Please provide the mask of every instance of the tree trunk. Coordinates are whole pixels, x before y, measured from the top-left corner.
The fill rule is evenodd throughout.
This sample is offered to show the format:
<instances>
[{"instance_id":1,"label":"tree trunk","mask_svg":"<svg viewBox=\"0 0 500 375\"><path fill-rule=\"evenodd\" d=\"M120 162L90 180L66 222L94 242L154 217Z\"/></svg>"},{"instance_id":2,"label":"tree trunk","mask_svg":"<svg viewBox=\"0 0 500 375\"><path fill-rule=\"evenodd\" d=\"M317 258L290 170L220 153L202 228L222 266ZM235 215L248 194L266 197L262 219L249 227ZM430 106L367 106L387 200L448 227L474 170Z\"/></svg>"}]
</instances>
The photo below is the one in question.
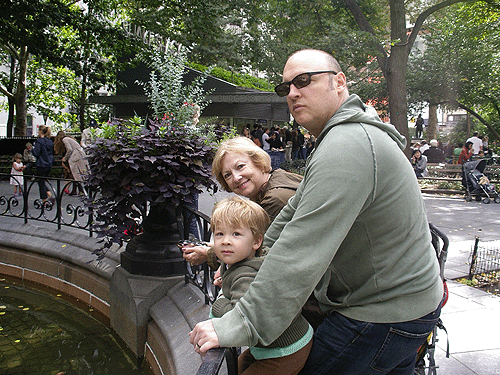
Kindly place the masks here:
<instances>
[{"instance_id":1,"label":"tree trunk","mask_svg":"<svg viewBox=\"0 0 500 375\"><path fill-rule=\"evenodd\" d=\"M391 36L393 43L385 71L385 75L387 82L389 101L389 109L391 122L396 128L407 140L407 152L409 152L410 138L408 126L407 113L406 80L407 60L408 60L407 49L407 37L404 2L399 0L390 0Z\"/></svg>"},{"instance_id":2,"label":"tree trunk","mask_svg":"<svg viewBox=\"0 0 500 375\"><path fill-rule=\"evenodd\" d=\"M429 114L428 125L426 131L426 140L429 141L432 139L436 139L437 133L437 105L433 103L429 103Z\"/></svg>"},{"instance_id":3,"label":"tree trunk","mask_svg":"<svg viewBox=\"0 0 500 375\"><path fill-rule=\"evenodd\" d=\"M86 76L85 74L82 78L81 90L80 99L78 110L79 116L78 114L79 120L79 127L82 132L85 128L85 114L86 94Z\"/></svg>"},{"instance_id":4,"label":"tree trunk","mask_svg":"<svg viewBox=\"0 0 500 375\"><path fill-rule=\"evenodd\" d=\"M26 46L23 46L20 51L19 56L19 74L17 88L15 96L16 115L15 136L26 136L26 128L27 108L26 97L27 89L26 91L27 68L29 54Z\"/></svg>"},{"instance_id":5,"label":"tree trunk","mask_svg":"<svg viewBox=\"0 0 500 375\"><path fill-rule=\"evenodd\" d=\"M7 125L7 137L12 137L13 135L14 124L15 110L15 103L14 99L10 96L8 96L8 117L6 127ZM6 90L10 93L14 92L15 78L16 65L16 61L11 55L10 59L10 63L9 82Z\"/></svg>"}]
</instances>

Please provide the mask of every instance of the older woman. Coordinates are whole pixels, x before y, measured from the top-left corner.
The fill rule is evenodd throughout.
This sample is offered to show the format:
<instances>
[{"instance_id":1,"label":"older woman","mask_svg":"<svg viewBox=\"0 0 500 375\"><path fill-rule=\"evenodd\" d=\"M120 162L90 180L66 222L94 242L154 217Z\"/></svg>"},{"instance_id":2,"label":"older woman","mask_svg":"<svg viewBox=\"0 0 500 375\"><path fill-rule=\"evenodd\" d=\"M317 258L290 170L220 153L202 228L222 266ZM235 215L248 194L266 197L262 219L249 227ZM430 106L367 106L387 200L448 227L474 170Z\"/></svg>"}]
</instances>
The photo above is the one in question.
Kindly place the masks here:
<instances>
[{"instance_id":1,"label":"older woman","mask_svg":"<svg viewBox=\"0 0 500 375\"><path fill-rule=\"evenodd\" d=\"M212 165L212 173L221 185L222 189L246 197L259 204L268 214L272 221L294 194L303 177L280 169L272 170L270 156L262 149L249 139L244 137L236 137L222 142L214 158ZM201 264L208 259L207 254L209 247L201 246L183 247L184 258L192 264Z\"/></svg>"}]
</instances>

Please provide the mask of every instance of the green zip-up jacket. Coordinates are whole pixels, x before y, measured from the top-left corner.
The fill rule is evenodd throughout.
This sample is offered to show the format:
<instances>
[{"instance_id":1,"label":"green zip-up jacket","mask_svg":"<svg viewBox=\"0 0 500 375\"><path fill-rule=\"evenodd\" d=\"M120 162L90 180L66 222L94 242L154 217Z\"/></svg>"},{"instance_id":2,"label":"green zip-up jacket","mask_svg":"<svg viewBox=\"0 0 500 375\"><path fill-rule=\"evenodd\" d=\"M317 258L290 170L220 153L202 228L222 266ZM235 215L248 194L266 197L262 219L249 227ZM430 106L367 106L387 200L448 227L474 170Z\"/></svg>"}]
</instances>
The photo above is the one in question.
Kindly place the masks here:
<instances>
[{"instance_id":1,"label":"green zip-up jacket","mask_svg":"<svg viewBox=\"0 0 500 375\"><path fill-rule=\"evenodd\" d=\"M334 311L356 320L377 323L393 323L414 320L435 310L441 301L443 290L436 256L432 244L424 204L415 175L410 163L404 154L405 140L392 125L381 121L373 108L364 105L356 95L350 95L328 122L316 142L315 148L307 160L305 175L294 196L283 209L266 232L264 243L270 249L256 277L245 294L230 312L212 321L221 346L254 346L258 343L269 345L286 329L313 291L323 310L329 312Z\"/></svg>"}]
</instances>

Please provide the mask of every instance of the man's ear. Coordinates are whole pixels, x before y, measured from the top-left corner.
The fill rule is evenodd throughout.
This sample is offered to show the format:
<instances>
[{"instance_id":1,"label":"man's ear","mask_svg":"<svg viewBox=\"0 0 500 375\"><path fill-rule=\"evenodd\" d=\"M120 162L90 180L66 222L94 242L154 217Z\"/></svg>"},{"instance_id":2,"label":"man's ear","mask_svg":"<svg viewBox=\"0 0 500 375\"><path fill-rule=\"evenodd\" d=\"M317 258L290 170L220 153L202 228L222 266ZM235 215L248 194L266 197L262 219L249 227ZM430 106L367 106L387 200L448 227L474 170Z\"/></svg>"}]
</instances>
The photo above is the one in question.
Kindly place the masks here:
<instances>
[{"instance_id":1,"label":"man's ear","mask_svg":"<svg viewBox=\"0 0 500 375\"><path fill-rule=\"evenodd\" d=\"M336 76L336 88L338 92L345 90L347 87L347 80L345 75L343 72L339 72Z\"/></svg>"}]
</instances>

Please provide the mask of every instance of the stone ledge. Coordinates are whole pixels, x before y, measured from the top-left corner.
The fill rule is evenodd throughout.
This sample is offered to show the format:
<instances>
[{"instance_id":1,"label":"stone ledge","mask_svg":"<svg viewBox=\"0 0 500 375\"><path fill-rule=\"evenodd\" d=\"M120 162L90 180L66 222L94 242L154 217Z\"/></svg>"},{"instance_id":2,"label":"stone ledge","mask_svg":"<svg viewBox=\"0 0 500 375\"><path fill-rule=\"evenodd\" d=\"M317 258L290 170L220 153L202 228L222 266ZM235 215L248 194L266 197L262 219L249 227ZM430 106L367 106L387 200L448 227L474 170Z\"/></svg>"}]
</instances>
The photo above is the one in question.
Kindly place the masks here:
<instances>
[{"instance_id":1,"label":"stone ledge","mask_svg":"<svg viewBox=\"0 0 500 375\"><path fill-rule=\"evenodd\" d=\"M16 218L2 217L2 229L0 232L0 246L22 250L33 253L41 254L52 258L66 261L100 276L110 281L113 272L119 264L119 253L122 251L108 251L105 258L99 262L95 262L96 256L91 253L100 247L98 239L81 234L87 232L81 232L77 233L63 228L58 230L53 227L46 228L29 223L24 225L22 219Z\"/></svg>"}]
</instances>

